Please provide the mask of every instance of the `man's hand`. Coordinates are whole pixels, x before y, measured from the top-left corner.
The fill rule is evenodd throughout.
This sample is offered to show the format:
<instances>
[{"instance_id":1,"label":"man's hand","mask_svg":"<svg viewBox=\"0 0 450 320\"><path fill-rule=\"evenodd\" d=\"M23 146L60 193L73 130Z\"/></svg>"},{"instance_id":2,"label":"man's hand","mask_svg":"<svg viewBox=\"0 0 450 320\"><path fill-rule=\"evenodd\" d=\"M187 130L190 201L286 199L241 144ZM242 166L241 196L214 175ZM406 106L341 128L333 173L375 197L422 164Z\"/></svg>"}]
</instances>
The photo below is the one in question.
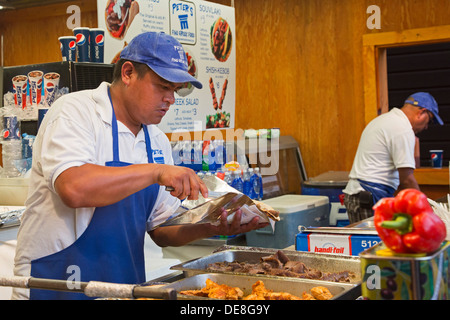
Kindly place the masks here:
<instances>
[{"instance_id":1,"label":"man's hand","mask_svg":"<svg viewBox=\"0 0 450 320\"><path fill-rule=\"evenodd\" d=\"M189 200L198 200L198 194L201 193L206 199L208 196L208 190L205 184L192 169L180 166L164 165L160 165L159 169L159 174L157 178L158 183L167 187L170 187L171 191L170 190L171 195L178 198L182 200L186 198Z\"/></svg>"},{"instance_id":2,"label":"man's hand","mask_svg":"<svg viewBox=\"0 0 450 320\"><path fill-rule=\"evenodd\" d=\"M262 228L270 224L267 222L259 223L260 217L255 217L249 222L245 224L241 224L242 210L238 209L235 214L231 223L228 223L227 219L228 215L226 211L222 208L222 213L220 219L220 224L217 226L209 225L209 227L215 235L234 235L248 232L252 230Z\"/></svg>"}]
</instances>

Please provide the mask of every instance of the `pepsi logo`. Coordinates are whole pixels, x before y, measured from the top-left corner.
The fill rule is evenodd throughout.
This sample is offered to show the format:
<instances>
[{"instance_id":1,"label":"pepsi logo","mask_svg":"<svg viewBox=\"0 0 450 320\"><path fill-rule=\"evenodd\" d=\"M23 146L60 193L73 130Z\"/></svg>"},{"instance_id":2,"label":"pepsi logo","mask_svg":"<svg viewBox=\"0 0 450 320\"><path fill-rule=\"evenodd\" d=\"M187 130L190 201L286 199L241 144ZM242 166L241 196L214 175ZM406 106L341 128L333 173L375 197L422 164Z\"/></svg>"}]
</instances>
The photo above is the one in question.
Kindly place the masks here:
<instances>
[{"instance_id":1,"label":"pepsi logo","mask_svg":"<svg viewBox=\"0 0 450 320\"><path fill-rule=\"evenodd\" d=\"M46 86L46 90L47 92L52 93L55 89L55 85L53 83L49 82L48 82Z\"/></svg>"},{"instance_id":2,"label":"pepsi logo","mask_svg":"<svg viewBox=\"0 0 450 320\"><path fill-rule=\"evenodd\" d=\"M84 34L80 33L79 32L76 36L76 41L77 45L84 45L86 42L86 38Z\"/></svg>"},{"instance_id":3,"label":"pepsi logo","mask_svg":"<svg viewBox=\"0 0 450 320\"><path fill-rule=\"evenodd\" d=\"M98 34L95 38L95 43L100 46L103 46L104 44L104 35L102 34Z\"/></svg>"},{"instance_id":4,"label":"pepsi logo","mask_svg":"<svg viewBox=\"0 0 450 320\"><path fill-rule=\"evenodd\" d=\"M435 153L434 152L431 156L432 159L434 160L438 158L438 155Z\"/></svg>"},{"instance_id":5,"label":"pepsi logo","mask_svg":"<svg viewBox=\"0 0 450 320\"><path fill-rule=\"evenodd\" d=\"M70 50L75 50L76 46L76 41L73 41L73 40L69 42L69 46L68 44Z\"/></svg>"}]
</instances>

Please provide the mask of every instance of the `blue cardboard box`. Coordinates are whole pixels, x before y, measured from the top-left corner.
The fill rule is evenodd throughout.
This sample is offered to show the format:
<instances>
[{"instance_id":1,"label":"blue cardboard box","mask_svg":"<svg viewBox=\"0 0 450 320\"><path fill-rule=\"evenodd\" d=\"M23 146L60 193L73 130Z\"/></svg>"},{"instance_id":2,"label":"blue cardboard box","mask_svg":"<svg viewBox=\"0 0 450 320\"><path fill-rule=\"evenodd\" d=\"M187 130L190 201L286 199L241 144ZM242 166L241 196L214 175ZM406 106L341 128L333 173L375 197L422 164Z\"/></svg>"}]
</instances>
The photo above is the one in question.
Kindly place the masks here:
<instances>
[{"instance_id":1,"label":"blue cardboard box","mask_svg":"<svg viewBox=\"0 0 450 320\"><path fill-rule=\"evenodd\" d=\"M325 233L305 232L301 232L296 235L296 243L295 247L297 251L301 251L321 253L327 253L349 255L357 256L361 252L381 242L381 240L378 235L370 234L333 234Z\"/></svg>"}]
</instances>

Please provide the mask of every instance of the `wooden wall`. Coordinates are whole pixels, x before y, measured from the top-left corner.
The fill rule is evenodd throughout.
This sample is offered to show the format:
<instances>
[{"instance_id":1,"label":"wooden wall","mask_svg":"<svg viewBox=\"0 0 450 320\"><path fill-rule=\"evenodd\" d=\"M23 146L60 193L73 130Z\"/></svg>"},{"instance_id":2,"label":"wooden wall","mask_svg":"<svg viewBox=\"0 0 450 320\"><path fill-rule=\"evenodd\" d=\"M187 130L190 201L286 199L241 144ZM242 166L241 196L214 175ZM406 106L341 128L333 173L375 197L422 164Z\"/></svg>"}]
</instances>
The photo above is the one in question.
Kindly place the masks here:
<instances>
[{"instance_id":1,"label":"wooden wall","mask_svg":"<svg viewBox=\"0 0 450 320\"><path fill-rule=\"evenodd\" d=\"M292 135L299 142L308 176L312 177L330 170L350 170L361 132L365 125L362 38L364 34L437 26L449 24L450 4L449 0L235 0L237 45L236 128L264 128L279 127L283 135ZM78 4L82 10L81 18L83 26L93 27L97 25L96 0L71 1L67 4L15 11L0 12L0 31L4 36L5 53L4 60L5 66L56 61L60 59L58 36L72 34L65 25L68 15L65 11L69 4ZM370 14L365 12L370 5L378 5L381 10L381 30L369 30L365 24ZM214 0L213 2L229 5L231 0Z\"/></svg>"}]
</instances>

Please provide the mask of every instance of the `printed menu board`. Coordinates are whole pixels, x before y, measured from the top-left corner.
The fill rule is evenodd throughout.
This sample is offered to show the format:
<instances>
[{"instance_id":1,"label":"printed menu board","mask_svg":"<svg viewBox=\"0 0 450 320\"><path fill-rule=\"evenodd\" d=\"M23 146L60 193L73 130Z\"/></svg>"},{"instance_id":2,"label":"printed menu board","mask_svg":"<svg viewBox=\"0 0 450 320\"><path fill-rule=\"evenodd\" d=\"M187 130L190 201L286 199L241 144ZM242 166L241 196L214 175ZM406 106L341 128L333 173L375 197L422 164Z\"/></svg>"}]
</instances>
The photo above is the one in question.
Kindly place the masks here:
<instances>
[{"instance_id":1,"label":"printed menu board","mask_svg":"<svg viewBox=\"0 0 450 320\"><path fill-rule=\"evenodd\" d=\"M98 12L98 27L105 29L105 63L114 63L123 47L136 35L147 31L164 32L173 36L182 44L185 50L189 67L189 72L203 84L203 89L198 89L189 84L175 94L176 101L159 125L160 129L167 133L178 131L199 131L214 128L234 128L235 106L235 71L236 59L235 52L236 46L235 15L234 8L205 1L197 0L97 0Z\"/></svg>"}]
</instances>

